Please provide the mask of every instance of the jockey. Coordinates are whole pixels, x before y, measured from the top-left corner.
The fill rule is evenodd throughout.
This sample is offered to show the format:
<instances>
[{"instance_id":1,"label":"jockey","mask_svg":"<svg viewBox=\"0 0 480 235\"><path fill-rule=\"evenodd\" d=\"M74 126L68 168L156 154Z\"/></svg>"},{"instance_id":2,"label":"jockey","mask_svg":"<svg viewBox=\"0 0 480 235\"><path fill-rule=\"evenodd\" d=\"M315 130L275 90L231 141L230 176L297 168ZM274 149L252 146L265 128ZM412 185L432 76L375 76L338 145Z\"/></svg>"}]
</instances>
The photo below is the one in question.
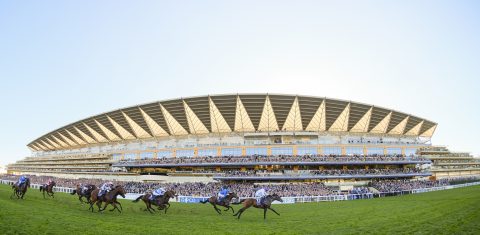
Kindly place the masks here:
<instances>
[{"instance_id":1,"label":"jockey","mask_svg":"<svg viewBox=\"0 0 480 235\"><path fill-rule=\"evenodd\" d=\"M81 186L81 190L84 195L89 189L89 185L87 184L82 184Z\"/></svg>"},{"instance_id":2,"label":"jockey","mask_svg":"<svg viewBox=\"0 0 480 235\"><path fill-rule=\"evenodd\" d=\"M100 191L98 195L98 196L102 196L104 195L113 189L113 183L111 182L107 182L105 183L101 186Z\"/></svg>"},{"instance_id":3,"label":"jockey","mask_svg":"<svg viewBox=\"0 0 480 235\"><path fill-rule=\"evenodd\" d=\"M50 178L49 177L47 184L47 186L49 186L53 184L53 180Z\"/></svg>"},{"instance_id":4,"label":"jockey","mask_svg":"<svg viewBox=\"0 0 480 235\"><path fill-rule=\"evenodd\" d=\"M150 195L150 200L155 200L159 197L164 195L166 191L163 187L161 187L153 191L151 197Z\"/></svg>"},{"instance_id":5,"label":"jockey","mask_svg":"<svg viewBox=\"0 0 480 235\"><path fill-rule=\"evenodd\" d=\"M255 192L255 196L257 199L257 203L260 203L258 204L263 205L263 201L268 194L267 193L267 189L265 188L261 188L259 189Z\"/></svg>"},{"instance_id":6,"label":"jockey","mask_svg":"<svg viewBox=\"0 0 480 235\"><path fill-rule=\"evenodd\" d=\"M218 202L221 203L228 194L230 191L229 189L226 185L221 188L222 189L218 192L217 199L218 197Z\"/></svg>"},{"instance_id":7,"label":"jockey","mask_svg":"<svg viewBox=\"0 0 480 235\"><path fill-rule=\"evenodd\" d=\"M19 179L17 183L17 184L19 187L24 183L27 181L27 177L23 175L19 178Z\"/></svg>"}]
</instances>

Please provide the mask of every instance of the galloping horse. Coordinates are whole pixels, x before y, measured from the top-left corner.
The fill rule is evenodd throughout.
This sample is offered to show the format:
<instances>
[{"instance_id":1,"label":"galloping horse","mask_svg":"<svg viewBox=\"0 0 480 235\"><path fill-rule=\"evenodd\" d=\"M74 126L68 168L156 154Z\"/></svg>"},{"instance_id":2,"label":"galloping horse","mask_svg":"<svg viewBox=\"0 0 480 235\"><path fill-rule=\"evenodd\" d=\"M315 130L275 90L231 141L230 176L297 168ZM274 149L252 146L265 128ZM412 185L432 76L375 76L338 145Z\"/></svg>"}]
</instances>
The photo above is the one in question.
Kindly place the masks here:
<instances>
[{"instance_id":1,"label":"galloping horse","mask_svg":"<svg viewBox=\"0 0 480 235\"><path fill-rule=\"evenodd\" d=\"M53 181L52 180L49 184L45 184L40 186L40 192L44 192L43 193L44 200L46 198L45 195L46 192L48 196L54 198L54 194L53 187L57 184Z\"/></svg>"},{"instance_id":2,"label":"galloping horse","mask_svg":"<svg viewBox=\"0 0 480 235\"><path fill-rule=\"evenodd\" d=\"M158 207L157 209L160 210L165 210L165 214L166 214L168 209L170 206L169 202L170 198L176 197L176 195L174 191L173 190L169 190L164 193L165 194L160 197L156 198L156 200L150 200L151 193L149 192L145 194L140 196L132 202L137 203L141 198L144 202L146 206L146 210L147 210L151 213L153 213L152 210L155 211L155 209L153 209L152 204Z\"/></svg>"},{"instance_id":3,"label":"galloping horse","mask_svg":"<svg viewBox=\"0 0 480 235\"><path fill-rule=\"evenodd\" d=\"M25 195L28 187L30 187L30 179L28 178L27 177L25 183L21 184L22 185L15 184L12 186L13 192L11 196L10 195L11 200L15 195L17 198L18 199L23 199L23 198Z\"/></svg>"},{"instance_id":4,"label":"galloping horse","mask_svg":"<svg viewBox=\"0 0 480 235\"><path fill-rule=\"evenodd\" d=\"M259 209L263 209L264 211L264 219L266 219L266 215L267 209L271 210L272 211L278 215L280 215L280 214L276 212L272 207L271 209L271 205L273 201L278 201L283 202L283 201L280 196L276 195L278 194L272 194L274 195L270 195L266 196L264 200L262 205L257 204L257 199L253 198L243 199L238 203L231 203L234 204L238 204L243 203L243 207L236 213L232 216L238 216L238 219L240 219L241 214L247 209L252 206Z\"/></svg>"},{"instance_id":5,"label":"galloping horse","mask_svg":"<svg viewBox=\"0 0 480 235\"><path fill-rule=\"evenodd\" d=\"M121 210L117 207L117 203L119 205L121 209L121 205L116 199L118 195L122 196L124 199L126 193L124 189L121 185L117 185L116 187L109 192L104 195L98 198L98 194L100 190L98 188L92 191L91 194L90 206L89 211L90 209L93 213L93 204L95 204L96 203L99 210L99 212L105 210L108 205L111 204L114 208L109 211L112 211L116 209L121 213ZM105 206L101 210L101 206L102 202L105 202Z\"/></svg>"},{"instance_id":6,"label":"galloping horse","mask_svg":"<svg viewBox=\"0 0 480 235\"><path fill-rule=\"evenodd\" d=\"M213 196L208 199L204 201L200 201L200 203L204 204L208 202L210 203L218 214L221 214L221 211L218 207L217 209L217 205L222 206L226 208L224 211L232 210L232 213L235 213L233 207L230 206L230 203L233 198L238 198L237 194L233 192L231 192L222 200L224 201L220 202L219 201L216 196Z\"/></svg>"},{"instance_id":7,"label":"galloping horse","mask_svg":"<svg viewBox=\"0 0 480 235\"><path fill-rule=\"evenodd\" d=\"M77 184L76 187L76 189L72 191L73 192L69 194L73 195L78 194L79 198L79 201L82 203L90 203L91 194L93 190L97 189L98 188L94 185L90 185L92 184L85 185L87 189L85 190L82 189L83 187ZM82 198L85 197L87 200L87 202L84 202Z\"/></svg>"}]
</instances>

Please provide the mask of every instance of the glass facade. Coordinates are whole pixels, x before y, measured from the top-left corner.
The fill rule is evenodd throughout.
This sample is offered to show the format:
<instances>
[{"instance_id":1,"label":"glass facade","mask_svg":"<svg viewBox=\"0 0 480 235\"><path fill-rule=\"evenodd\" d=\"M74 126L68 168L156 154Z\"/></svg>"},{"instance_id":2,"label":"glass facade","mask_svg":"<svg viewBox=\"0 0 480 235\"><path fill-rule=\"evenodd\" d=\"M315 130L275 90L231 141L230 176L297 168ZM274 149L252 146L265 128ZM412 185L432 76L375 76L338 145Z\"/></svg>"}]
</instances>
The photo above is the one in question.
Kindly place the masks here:
<instances>
[{"instance_id":1,"label":"glass facade","mask_svg":"<svg viewBox=\"0 0 480 235\"><path fill-rule=\"evenodd\" d=\"M143 159L149 159L154 157L154 153L152 152L144 152L140 153L140 158Z\"/></svg>"},{"instance_id":2,"label":"glass facade","mask_svg":"<svg viewBox=\"0 0 480 235\"><path fill-rule=\"evenodd\" d=\"M198 152L198 156L202 157L207 156L217 156L217 149L199 149Z\"/></svg>"},{"instance_id":3,"label":"glass facade","mask_svg":"<svg viewBox=\"0 0 480 235\"><path fill-rule=\"evenodd\" d=\"M396 154L402 154L402 149L400 148L387 148L387 154L391 155Z\"/></svg>"},{"instance_id":4,"label":"glass facade","mask_svg":"<svg viewBox=\"0 0 480 235\"><path fill-rule=\"evenodd\" d=\"M242 149L240 148L223 148L221 152L222 156L242 156Z\"/></svg>"},{"instance_id":5,"label":"glass facade","mask_svg":"<svg viewBox=\"0 0 480 235\"><path fill-rule=\"evenodd\" d=\"M363 148L361 147L346 147L346 154L349 155L363 155Z\"/></svg>"},{"instance_id":6,"label":"glass facade","mask_svg":"<svg viewBox=\"0 0 480 235\"><path fill-rule=\"evenodd\" d=\"M172 156L172 152L170 151L159 151L157 154L157 158L171 158Z\"/></svg>"},{"instance_id":7,"label":"glass facade","mask_svg":"<svg viewBox=\"0 0 480 235\"><path fill-rule=\"evenodd\" d=\"M114 161L118 161L121 160L122 154L113 154L112 157Z\"/></svg>"},{"instance_id":8,"label":"glass facade","mask_svg":"<svg viewBox=\"0 0 480 235\"><path fill-rule=\"evenodd\" d=\"M318 152L316 147L298 147L297 150L297 155L316 155L317 153Z\"/></svg>"},{"instance_id":9,"label":"glass facade","mask_svg":"<svg viewBox=\"0 0 480 235\"><path fill-rule=\"evenodd\" d=\"M126 160L132 160L136 159L137 154L135 153L125 153L124 158Z\"/></svg>"},{"instance_id":10,"label":"glass facade","mask_svg":"<svg viewBox=\"0 0 480 235\"><path fill-rule=\"evenodd\" d=\"M191 150L177 150L176 152L176 156L179 157L193 157L194 155L194 151L193 149Z\"/></svg>"},{"instance_id":11,"label":"glass facade","mask_svg":"<svg viewBox=\"0 0 480 235\"><path fill-rule=\"evenodd\" d=\"M342 152L341 147L324 147L323 149L323 153L326 155L341 155Z\"/></svg>"},{"instance_id":12,"label":"glass facade","mask_svg":"<svg viewBox=\"0 0 480 235\"><path fill-rule=\"evenodd\" d=\"M406 148L405 151L405 155L407 156L411 156L416 155L416 150L418 149L412 148Z\"/></svg>"},{"instance_id":13,"label":"glass facade","mask_svg":"<svg viewBox=\"0 0 480 235\"><path fill-rule=\"evenodd\" d=\"M384 153L384 148L368 148L367 151L367 155L383 155Z\"/></svg>"},{"instance_id":14,"label":"glass facade","mask_svg":"<svg viewBox=\"0 0 480 235\"><path fill-rule=\"evenodd\" d=\"M272 147L271 150L271 154L274 155L293 155L293 148L291 147Z\"/></svg>"},{"instance_id":15,"label":"glass facade","mask_svg":"<svg viewBox=\"0 0 480 235\"><path fill-rule=\"evenodd\" d=\"M246 154L249 155L267 155L267 149L266 147L264 148L247 148L246 150Z\"/></svg>"}]
</instances>

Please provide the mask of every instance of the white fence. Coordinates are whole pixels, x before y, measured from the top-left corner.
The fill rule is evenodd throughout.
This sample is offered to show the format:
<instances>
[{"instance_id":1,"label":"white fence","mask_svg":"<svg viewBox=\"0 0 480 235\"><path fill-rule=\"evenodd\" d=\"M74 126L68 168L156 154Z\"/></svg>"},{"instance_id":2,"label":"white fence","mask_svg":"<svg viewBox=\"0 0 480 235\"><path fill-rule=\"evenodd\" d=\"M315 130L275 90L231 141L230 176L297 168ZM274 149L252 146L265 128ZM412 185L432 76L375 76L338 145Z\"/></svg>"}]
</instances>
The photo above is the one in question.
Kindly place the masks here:
<instances>
[{"instance_id":1,"label":"white fence","mask_svg":"<svg viewBox=\"0 0 480 235\"><path fill-rule=\"evenodd\" d=\"M476 185L480 185L480 182L474 182L472 183L468 183L462 184L428 188L416 189L409 191L402 191L385 193L375 194L371 193L361 194L331 195L325 196L311 196L289 197L282 197L283 204L299 203L314 202L337 201L355 200L362 199L370 199L375 197L396 196L396 195L413 194L428 192L451 189L472 186ZM181 196L175 199L176 202L185 203L198 203L205 200L210 197ZM54 192L70 193L74 190L73 188L61 187L54 187ZM131 193L127 193L125 199L128 200L133 200L144 194ZM4 180L0 180L1 184L11 184L15 183L14 181ZM38 189L42 185L36 184L31 184L31 189ZM246 198L240 198L241 200ZM279 202L273 202L276 203L281 203Z\"/></svg>"},{"instance_id":2,"label":"white fence","mask_svg":"<svg viewBox=\"0 0 480 235\"><path fill-rule=\"evenodd\" d=\"M412 190L412 193L420 193L436 191L443 190L458 188L465 187L469 186L480 185L480 182L471 182L473 183L468 183L455 185L451 185L438 187L426 188L420 189L416 189Z\"/></svg>"}]
</instances>

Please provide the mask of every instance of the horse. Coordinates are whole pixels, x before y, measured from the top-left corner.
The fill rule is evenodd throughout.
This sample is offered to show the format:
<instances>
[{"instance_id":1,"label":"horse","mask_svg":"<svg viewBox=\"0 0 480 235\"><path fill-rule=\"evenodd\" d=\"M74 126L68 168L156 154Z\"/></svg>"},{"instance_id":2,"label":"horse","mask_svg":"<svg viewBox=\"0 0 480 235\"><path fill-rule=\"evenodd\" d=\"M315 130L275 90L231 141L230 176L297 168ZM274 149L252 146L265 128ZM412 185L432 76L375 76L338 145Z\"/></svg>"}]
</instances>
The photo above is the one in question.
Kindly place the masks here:
<instances>
[{"instance_id":1,"label":"horse","mask_svg":"<svg viewBox=\"0 0 480 235\"><path fill-rule=\"evenodd\" d=\"M42 191L43 193L44 200L46 198L45 195L45 193L50 197L54 198L54 194L53 187L57 184L53 181L48 184L41 185L39 189L41 193Z\"/></svg>"},{"instance_id":2,"label":"horse","mask_svg":"<svg viewBox=\"0 0 480 235\"><path fill-rule=\"evenodd\" d=\"M159 210L163 210L163 208L166 215L168 209L170 206L169 202L170 198L176 197L176 195L174 191L173 190L169 190L164 193L161 197L157 197L156 200L150 200L151 193L149 192L145 194L140 196L133 201L133 203L137 203L141 198L144 202L146 206L146 211L147 209L150 213L154 213L151 211L155 211L155 210L152 206L152 204L158 207L157 209Z\"/></svg>"},{"instance_id":3,"label":"horse","mask_svg":"<svg viewBox=\"0 0 480 235\"><path fill-rule=\"evenodd\" d=\"M204 204L208 202L210 203L218 214L221 214L221 211L218 207L217 209L217 205L222 206L226 208L224 211L232 210L232 213L235 213L234 208L230 206L230 203L233 198L239 198L236 193L232 192L230 192L220 203L216 196L213 196L204 201L200 201L200 203Z\"/></svg>"},{"instance_id":4,"label":"horse","mask_svg":"<svg viewBox=\"0 0 480 235\"><path fill-rule=\"evenodd\" d=\"M83 190L81 186L77 184L76 189L75 189L69 194L73 195L78 194L79 198L79 201L82 203L90 203L91 194L93 190L97 189L98 188L94 185L89 184L87 186L86 184L87 190ZM85 197L87 200L87 202L84 202L82 198Z\"/></svg>"},{"instance_id":5,"label":"horse","mask_svg":"<svg viewBox=\"0 0 480 235\"><path fill-rule=\"evenodd\" d=\"M98 209L99 212L105 210L108 205L111 204L114 208L109 211L114 211L116 208L121 214L121 210L117 207L117 204L119 204L121 209L121 205L116 199L118 195L122 196L124 199L126 193L124 189L121 185L117 185L116 187L109 192L108 192L104 195L100 197L98 197L98 192L99 194L100 189L96 189L91 192L90 206L89 211L90 209L93 213L93 206L96 202ZM102 202L105 202L105 206L101 210L101 206Z\"/></svg>"},{"instance_id":6,"label":"horse","mask_svg":"<svg viewBox=\"0 0 480 235\"><path fill-rule=\"evenodd\" d=\"M278 194L272 194L274 195L269 195L264 198L263 205L261 205L257 204L257 199L253 198L243 199L238 203L231 203L237 205L238 204L243 203L243 207L236 213L232 216L238 216L238 219L240 219L241 214L247 209L252 206L259 209L263 209L264 211L264 221L266 218L266 214L267 210L270 210L280 216L280 214L274 210L271 206L272 202L275 201L283 202L283 201L280 196L276 195Z\"/></svg>"},{"instance_id":7,"label":"horse","mask_svg":"<svg viewBox=\"0 0 480 235\"><path fill-rule=\"evenodd\" d=\"M10 195L11 200L15 195L17 198L18 199L23 199L25 195L28 188L29 186L30 188L30 179L28 178L26 178L26 181L22 184L21 185L15 184L12 186L13 192L11 196Z\"/></svg>"}]
</instances>

